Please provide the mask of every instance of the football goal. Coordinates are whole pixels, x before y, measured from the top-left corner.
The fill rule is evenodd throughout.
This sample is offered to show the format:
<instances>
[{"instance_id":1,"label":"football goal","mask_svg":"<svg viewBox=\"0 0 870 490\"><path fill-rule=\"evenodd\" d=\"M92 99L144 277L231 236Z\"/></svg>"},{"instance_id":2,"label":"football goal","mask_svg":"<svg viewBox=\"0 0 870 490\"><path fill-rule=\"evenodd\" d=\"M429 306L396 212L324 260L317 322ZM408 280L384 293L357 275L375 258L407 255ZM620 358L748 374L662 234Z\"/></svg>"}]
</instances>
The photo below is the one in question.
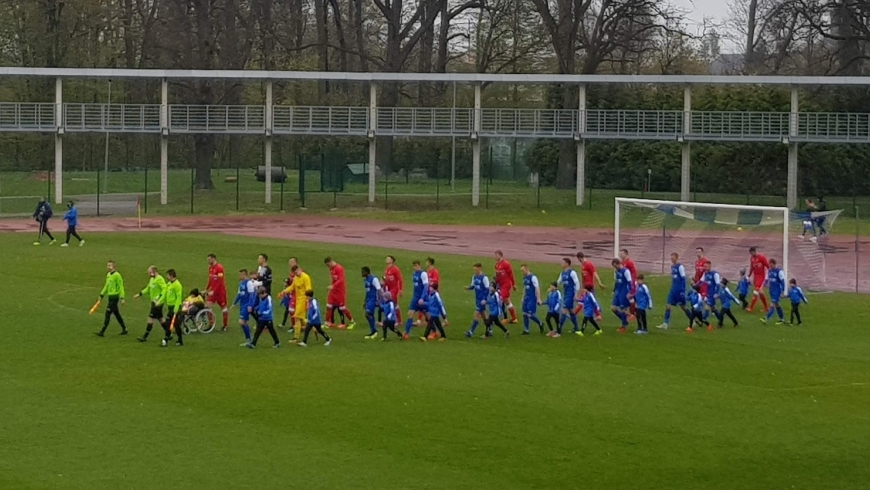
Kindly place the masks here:
<instances>
[{"instance_id":1,"label":"football goal","mask_svg":"<svg viewBox=\"0 0 870 490\"><path fill-rule=\"evenodd\" d=\"M622 249L627 249L640 270L649 273L666 274L669 270L671 253L677 252L691 277L697 249L702 248L720 274L736 285L740 270L749 266L749 248L754 246L769 259L776 259L788 278L795 277L805 289L824 291L826 287L824 237L829 231L842 210L819 212L792 212L786 207L755 206L620 198L616 198L614 224L614 257Z\"/></svg>"}]
</instances>

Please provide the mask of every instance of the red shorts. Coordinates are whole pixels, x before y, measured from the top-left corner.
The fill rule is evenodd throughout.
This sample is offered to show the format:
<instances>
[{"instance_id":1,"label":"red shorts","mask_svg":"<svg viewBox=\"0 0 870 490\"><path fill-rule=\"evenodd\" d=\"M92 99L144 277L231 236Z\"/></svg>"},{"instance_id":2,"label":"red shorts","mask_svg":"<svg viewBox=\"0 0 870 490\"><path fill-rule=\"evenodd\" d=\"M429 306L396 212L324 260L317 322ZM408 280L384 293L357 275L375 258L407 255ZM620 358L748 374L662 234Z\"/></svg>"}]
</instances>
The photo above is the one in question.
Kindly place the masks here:
<instances>
[{"instance_id":1,"label":"red shorts","mask_svg":"<svg viewBox=\"0 0 870 490\"><path fill-rule=\"evenodd\" d=\"M508 300L509 300L511 296L512 288L510 287L500 287L499 291L499 295L500 297L503 301Z\"/></svg>"},{"instance_id":2,"label":"red shorts","mask_svg":"<svg viewBox=\"0 0 870 490\"><path fill-rule=\"evenodd\" d=\"M754 285L754 289L758 290L762 290L763 289L764 281L764 277L755 279L754 277L753 281Z\"/></svg>"},{"instance_id":3,"label":"red shorts","mask_svg":"<svg viewBox=\"0 0 870 490\"><path fill-rule=\"evenodd\" d=\"M210 304L216 304L223 308L227 307L227 295L226 291L210 291L206 300Z\"/></svg>"},{"instance_id":4,"label":"red shorts","mask_svg":"<svg viewBox=\"0 0 870 490\"><path fill-rule=\"evenodd\" d=\"M330 292L327 298L327 305L334 307L342 307L346 306L346 295Z\"/></svg>"}]
</instances>

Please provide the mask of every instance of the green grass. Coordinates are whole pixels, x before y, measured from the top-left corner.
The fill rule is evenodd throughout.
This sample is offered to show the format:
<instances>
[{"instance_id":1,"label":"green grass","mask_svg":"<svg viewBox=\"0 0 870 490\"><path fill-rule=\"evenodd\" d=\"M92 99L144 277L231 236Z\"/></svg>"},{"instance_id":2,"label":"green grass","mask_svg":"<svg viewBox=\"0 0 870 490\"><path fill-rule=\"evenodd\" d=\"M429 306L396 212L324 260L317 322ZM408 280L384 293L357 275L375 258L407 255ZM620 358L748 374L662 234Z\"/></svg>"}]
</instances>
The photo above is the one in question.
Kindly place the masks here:
<instances>
[{"instance_id":1,"label":"green grass","mask_svg":"<svg viewBox=\"0 0 870 490\"><path fill-rule=\"evenodd\" d=\"M473 257L438 256L453 341L436 343L364 342L362 330L336 332L333 347L239 349L240 332L190 336L186 347L161 349L154 340L143 346L130 337L94 337L102 318L85 313L99 292L108 258L117 260L131 294L145 283L146 266L175 267L186 289L204 284L206 252L216 252L228 271L253 266L257 252L269 252L277 275L283 275L288 254L296 255L307 268L321 297L328 277L321 260L327 252L344 264L349 274L350 305L358 316L362 288L355 272L364 264L380 270L385 250L199 234L90 234L86 248L32 247L24 234L0 234L5 258L0 293L4 342L0 342L0 489L288 488L469 489L587 488L861 489L870 478L865 452L870 434L870 398L866 298L847 294L811 295L803 327L763 326L743 312L744 327L711 332L656 331L646 338L615 334L613 317L606 317L606 336L552 340L537 335L485 341L458 339L470 320L471 299L461 288L468 282ZM122 310L134 334L142 333L147 306L141 301L129 300ZM545 283L556 276L556 264L532 265ZM666 286L656 277L651 285L659 306ZM420 254L397 253L404 270ZM660 322L661 307L653 312L652 323Z\"/></svg>"},{"instance_id":2,"label":"green grass","mask_svg":"<svg viewBox=\"0 0 870 490\"><path fill-rule=\"evenodd\" d=\"M241 169L238 184L224 180L236 176L235 170L213 170L214 190L191 190L191 172L187 170L171 170L168 179L168 205L159 205L160 176L158 171L140 172L110 172L107 180L101 180L100 190L113 194L125 194L144 196L147 182L148 199L143 201L143 209L147 216L201 214L306 213L326 213L337 216L421 223L504 225L509 222L516 226L613 227L614 197L679 200L679 193L588 189L586 203L576 207L574 190L560 190L549 187L538 190L518 181L481 181L481 204L476 208L471 205L471 180L458 180L453 190L446 179L403 182L379 180L376 204L370 205L367 200L367 184L348 183L342 193L320 192L320 173L315 171L307 171L305 203L300 199L298 171L291 171L284 186L273 184L272 204L264 204L265 184L256 180L251 169ZM51 194L45 173L0 172L0 216L33 212L36 196ZM833 229L833 233L855 234L854 205L861 209L860 233L865 235L870 212L870 197L852 198L827 197L829 209L845 209ZM94 201L97 193L97 172L65 172L64 190L65 196ZM785 206L784 196L752 196L733 194L696 193L691 197L697 202Z\"/></svg>"}]
</instances>

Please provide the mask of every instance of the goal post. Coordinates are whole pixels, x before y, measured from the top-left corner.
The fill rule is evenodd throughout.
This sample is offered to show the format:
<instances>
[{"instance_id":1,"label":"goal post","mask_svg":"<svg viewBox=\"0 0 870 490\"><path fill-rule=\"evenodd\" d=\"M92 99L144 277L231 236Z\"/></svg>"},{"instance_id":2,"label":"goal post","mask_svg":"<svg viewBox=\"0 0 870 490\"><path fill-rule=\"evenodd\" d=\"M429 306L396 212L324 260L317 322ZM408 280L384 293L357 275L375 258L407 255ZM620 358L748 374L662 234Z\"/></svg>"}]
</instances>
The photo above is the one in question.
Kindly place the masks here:
<instances>
[{"instance_id":1,"label":"goal post","mask_svg":"<svg viewBox=\"0 0 870 490\"><path fill-rule=\"evenodd\" d=\"M794 212L785 207L739 205L626 198L616 198L614 220L614 257L624 248L628 250L639 269L645 272L667 274L670 266L669 257L674 252L680 254L682 264L691 266L696 248L703 248L718 271L735 284L741 269L748 268L749 262L748 248L755 247L770 259L776 258L787 278L795 277L806 290L828 291L837 286L838 274L836 257L832 258L832 281L829 286L827 275L827 254L837 253L837 247L829 243L826 237L842 210Z\"/></svg>"}]
</instances>

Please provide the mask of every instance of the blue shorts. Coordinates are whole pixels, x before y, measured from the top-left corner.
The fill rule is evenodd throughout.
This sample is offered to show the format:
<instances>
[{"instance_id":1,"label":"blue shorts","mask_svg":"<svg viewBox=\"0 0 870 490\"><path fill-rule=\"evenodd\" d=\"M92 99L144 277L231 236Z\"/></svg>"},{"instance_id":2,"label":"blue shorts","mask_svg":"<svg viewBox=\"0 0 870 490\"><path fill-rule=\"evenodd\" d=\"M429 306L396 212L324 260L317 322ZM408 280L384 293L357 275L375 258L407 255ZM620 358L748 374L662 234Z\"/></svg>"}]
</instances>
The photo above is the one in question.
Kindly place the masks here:
<instances>
[{"instance_id":1,"label":"blue shorts","mask_svg":"<svg viewBox=\"0 0 870 490\"><path fill-rule=\"evenodd\" d=\"M716 305L717 299L712 295L708 295L705 299L706 304L711 307L715 307Z\"/></svg>"},{"instance_id":2,"label":"blue shorts","mask_svg":"<svg viewBox=\"0 0 870 490\"><path fill-rule=\"evenodd\" d=\"M537 311L537 301L533 299L534 300L528 301L524 300L522 306L522 313L527 314L535 314Z\"/></svg>"},{"instance_id":3,"label":"blue shorts","mask_svg":"<svg viewBox=\"0 0 870 490\"><path fill-rule=\"evenodd\" d=\"M409 304L409 311L422 312L427 312L428 306L425 301L422 306L418 302L423 298L417 297L412 297L412 298Z\"/></svg>"},{"instance_id":4,"label":"blue shorts","mask_svg":"<svg viewBox=\"0 0 870 490\"><path fill-rule=\"evenodd\" d=\"M667 304L673 306L686 306L686 296L684 291L670 291L667 300Z\"/></svg>"},{"instance_id":5,"label":"blue shorts","mask_svg":"<svg viewBox=\"0 0 870 490\"><path fill-rule=\"evenodd\" d=\"M478 313L485 314L487 310L487 306L485 301L483 300L477 301L479 300L475 299L475 312Z\"/></svg>"},{"instance_id":6,"label":"blue shorts","mask_svg":"<svg viewBox=\"0 0 870 490\"><path fill-rule=\"evenodd\" d=\"M771 305L773 305L778 306L780 302L781 298L781 292L768 290Z\"/></svg>"},{"instance_id":7,"label":"blue shorts","mask_svg":"<svg viewBox=\"0 0 870 490\"><path fill-rule=\"evenodd\" d=\"M575 304L576 304L574 295L571 295L570 297L566 295L563 299L563 306L562 304L563 309L570 310L568 311L573 311Z\"/></svg>"},{"instance_id":8,"label":"blue shorts","mask_svg":"<svg viewBox=\"0 0 870 490\"><path fill-rule=\"evenodd\" d=\"M630 304L629 300L627 296L617 295L613 297L611 305L619 309L624 309L629 308Z\"/></svg>"},{"instance_id":9,"label":"blue shorts","mask_svg":"<svg viewBox=\"0 0 870 490\"><path fill-rule=\"evenodd\" d=\"M376 309L377 305L376 301L368 301L364 303L364 310L366 314L370 314L373 315Z\"/></svg>"},{"instance_id":10,"label":"blue shorts","mask_svg":"<svg viewBox=\"0 0 870 490\"><path fill-rule=\"evenodd\" d=\"M248 322L251 314L248 312L246 307L244 307L240 309L239 318L241 321Z\"/></svg>"}]
</instances>

